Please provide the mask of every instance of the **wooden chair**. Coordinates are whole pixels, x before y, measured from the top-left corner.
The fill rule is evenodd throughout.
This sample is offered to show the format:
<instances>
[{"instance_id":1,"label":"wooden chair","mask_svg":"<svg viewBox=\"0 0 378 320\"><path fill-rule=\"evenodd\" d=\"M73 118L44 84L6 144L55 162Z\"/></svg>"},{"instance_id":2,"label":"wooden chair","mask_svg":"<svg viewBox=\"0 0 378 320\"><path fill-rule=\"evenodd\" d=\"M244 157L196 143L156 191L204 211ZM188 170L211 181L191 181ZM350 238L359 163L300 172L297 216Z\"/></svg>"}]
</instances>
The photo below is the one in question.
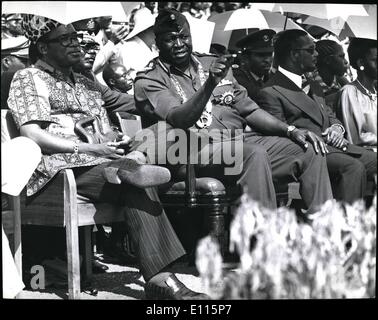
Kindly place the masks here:
<instances>
[{"instance_id":1,"label":"wooden chair","mask_svg":"<svg viewBox=\"0 0 378 320\"><path fill-rule=\"evenodd\" d=\"M68 291L69 299L76 299L80 298L80 267L79 244L79 227L82 227L84 235L84 249L83 256L85 276L90 277L92 273L92 266L91 262L92 256L91 234L93 225L100 224L123 221L124 219L121 208L116 206L105 203L93 203L84 198L77 195L76 183L72 169L65 169L60 172L46 187L43 191L32 197L26 197L24 192L21 194L20 201L15 203L21 209L21 223L24 225L34 225L45 226L64 227L66 231L67 259L68 285ZM2 137L15 138L18 134L11 113L7 110L1 110L2 126ZM17 252L17 259L21 260L21 252Z\"/></svg>"},{"instance_id":2,"label":"wooden chair","mask_svg":"<svg viewBox=\"0 0 378 320\"><path fill-rule=\"evenodd\" d=\"M234 184L227 184L213 177L196 177L194 165L189 162L190 153L188 149L188 160L185 168L185 172L181 174L182 179L177 181L172 180L170 183L159 187L159 196L164 207L178 210L185 209L204 209L205 215L205 223L203 232L211 234L217 240L220 245L220 249L223 256L227 253L228 242L227 233L231 207L235 205L242 193L241 186ZM292 183L280 190L277 194L278 203L280 206L291 205L293 201L300 199L298 183ZM129 114L125 120L118 113L117 117L123 133L133 137L137 131L142 129L141 117Z\"/></svg>"}]
</instances>

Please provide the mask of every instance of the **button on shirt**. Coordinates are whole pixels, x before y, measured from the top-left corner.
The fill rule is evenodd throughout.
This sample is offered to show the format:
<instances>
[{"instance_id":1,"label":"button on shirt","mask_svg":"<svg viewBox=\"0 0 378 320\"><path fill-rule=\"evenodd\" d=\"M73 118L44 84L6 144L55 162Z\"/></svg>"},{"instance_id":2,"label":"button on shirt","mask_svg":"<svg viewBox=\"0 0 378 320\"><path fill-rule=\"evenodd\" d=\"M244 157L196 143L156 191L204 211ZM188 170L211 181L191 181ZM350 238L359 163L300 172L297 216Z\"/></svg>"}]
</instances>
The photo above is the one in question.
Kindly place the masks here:
<instances>
[{"instance_id":1,"label":"button on shirt","mask_svg":"<svg viewBox=\"0 0 378 320\"><path fill-rule=\"evenodd\" d=\"M47 124L45 131L72 141L80 142L74 131L75 122L91 116L97 116L101 126L109 125L106 110L102 106L103 102L100 91L94 82L79 74L72 73L73 82L62 73L46 63L40 60L34 66L18 71L15 75L11 84L8 101L13 117L18 128L31 121L41 121ZM27 196L32 195L38 191L62 169L67 168L96 165L110 160L85 154L63 153L57 153L50 155L43 155L41 161L27 185Z\"/></svg>"},{"instance_id":2,"label":"button on shirt","mask_svg":"<svg viewBox=\"0 0 378 320\"><path fill-rule=\"evenodd\" d=\"M171 109L181 105L184 101L177 92L169 76L174 75L180 84L187 98L190 99L201 87L201 82L198 71L198 66L195 60L191 59L189 71L190 71L190 77L167 63L163 63L164 68L155 60L151 62L149 66L145 71L138 73L135 83L135 93L136 107L144 116L144 125L148 126L159 121L166 121L169 113ZM238 84L230 70L226 77L221 81L213 91L211 96L213 121L208 129L230 129L232 130L245 128L249 118L255 110L260 108L248 97L246 89ZM210 64L217 58L209 55L200 55L194 54L196 58L202 65L207 77ZM228 105L224 103L224 97L229 94L233 94L233 102Z\"/></svg>"}]
</instances>

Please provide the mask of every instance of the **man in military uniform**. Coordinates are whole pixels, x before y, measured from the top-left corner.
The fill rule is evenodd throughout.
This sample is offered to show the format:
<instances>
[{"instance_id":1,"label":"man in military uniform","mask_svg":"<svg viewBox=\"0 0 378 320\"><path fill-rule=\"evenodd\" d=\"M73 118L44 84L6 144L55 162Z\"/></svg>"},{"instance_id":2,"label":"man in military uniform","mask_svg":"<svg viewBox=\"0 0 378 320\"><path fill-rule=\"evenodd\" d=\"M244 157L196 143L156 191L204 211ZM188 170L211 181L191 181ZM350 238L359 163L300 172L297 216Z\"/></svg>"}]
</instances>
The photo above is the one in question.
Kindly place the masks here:
<instances>
[{"instance_id":1,"label":"man in military uniform","mask_svg":"<svg viewBox=\"0 0 378 320\"><path fill-rule=\"evenodd\" d=\"M184 15L175 10L167 9L160 11L154 26L157 45L160 51L159 57L154 59L145 70L137 75L135 82L135 92L136 108L140 111L145 125L149 125L163 121L174 128L189 129L192 133L197 128L202 128L198 135L205 135L216 129L224 131L217 137L211 135L211 142L200 149L200 156L208 151L210 163L226 148L230 148L226 141L236 141L238 137L234 137L238 130L250 126L253 131L241 135L244 142L242 146L243 158L242 172L237 177L238 181L253 199L259 201L264 207L276 208L276 200L274 182L285 183L296 180L301 183L301 195L308 213L314 212L318 206L332 197L331 187L324 156L325 151L323 142L309 131L304 131L288 126L260 108L247 95L247 91L237 83L229 69L232 63L230 56L215 57L211 55L201 55L193 52L189 25Z\"/></svg>"},{"instance_id":2,"label":"man in military uniform","mask_svg":"<svg viewBox=\"0 0 378 320\"><path fill-rule=\"evenodd\" d=\"M258 93L268 79L270 69L271 69L273 57L273 43L272 45L273 36L277 33L273 30L269 29L264 29L248 35L237 42L236 44L242 51L240 55L241 64L239 68L233 70L233 75L240 84L247 89L249 98L255 101Z\"/></svg>"}]
</instances>

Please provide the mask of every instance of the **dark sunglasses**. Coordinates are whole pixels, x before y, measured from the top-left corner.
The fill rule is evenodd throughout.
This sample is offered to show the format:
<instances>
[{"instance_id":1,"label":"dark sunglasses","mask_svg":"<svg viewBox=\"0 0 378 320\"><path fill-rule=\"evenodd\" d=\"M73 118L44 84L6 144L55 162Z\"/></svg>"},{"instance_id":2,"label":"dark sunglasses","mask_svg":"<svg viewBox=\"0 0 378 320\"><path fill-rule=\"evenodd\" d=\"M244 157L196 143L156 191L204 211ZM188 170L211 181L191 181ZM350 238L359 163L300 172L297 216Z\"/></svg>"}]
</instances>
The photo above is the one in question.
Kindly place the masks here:
<instances>
[{"instance_id":1,"label":"dark sunglasses","mask_svg":"<svg viewBox=\"0 0 378 320\"><path fill-rule=\"evenodd\" d=\"M291 50L304 51L305 51L312 55L315 53L316 49L315 47L311 48L294 48Z\"/></svg>"},{"instance_id":2,"label":"dark sunglasses","mask_svg":"<svg viewBox=\"0 0 378 320\"><path fill-rule=\"evenodd\" d=\"M63 47L67 47L71 45L77 45L81 43L83 39L83 35L78 33L74 33L76 34L65 35L55 38L46 40L47 43L55 42L59 42Z\"/></svg>"},{"instance_id":3,"label":"dark sunglasses","mask_svg":"<svg viewBox=\"0 0 378 320\"><path fill-rule=\"evenodd\" d=\"M89 42L81 42L80 44L81 48L85 51L92 51L90 50L99 51L100 49L100 48L99 44L91 42L87 43Z\"/></svg>"}]
</instances>

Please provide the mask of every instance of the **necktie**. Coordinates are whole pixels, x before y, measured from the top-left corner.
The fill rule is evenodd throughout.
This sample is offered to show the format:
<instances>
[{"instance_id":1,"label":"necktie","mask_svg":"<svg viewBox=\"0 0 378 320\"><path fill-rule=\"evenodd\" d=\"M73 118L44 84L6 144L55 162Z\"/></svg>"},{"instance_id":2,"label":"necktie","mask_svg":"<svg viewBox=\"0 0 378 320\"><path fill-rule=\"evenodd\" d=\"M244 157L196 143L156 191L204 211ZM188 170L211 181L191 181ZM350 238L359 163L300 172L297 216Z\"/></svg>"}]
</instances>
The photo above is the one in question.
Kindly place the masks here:
<instances>
[{"instance_id":1,"label":"necktie","mask_svg":"<svg viewBox=\"0 0 378 320\"><path fill-rule=\"evenodd\" d=\"M302 76L302 90L307 94L309 93L310 89L310 85L306 77Z\"/></svg>"}]
</instances>

